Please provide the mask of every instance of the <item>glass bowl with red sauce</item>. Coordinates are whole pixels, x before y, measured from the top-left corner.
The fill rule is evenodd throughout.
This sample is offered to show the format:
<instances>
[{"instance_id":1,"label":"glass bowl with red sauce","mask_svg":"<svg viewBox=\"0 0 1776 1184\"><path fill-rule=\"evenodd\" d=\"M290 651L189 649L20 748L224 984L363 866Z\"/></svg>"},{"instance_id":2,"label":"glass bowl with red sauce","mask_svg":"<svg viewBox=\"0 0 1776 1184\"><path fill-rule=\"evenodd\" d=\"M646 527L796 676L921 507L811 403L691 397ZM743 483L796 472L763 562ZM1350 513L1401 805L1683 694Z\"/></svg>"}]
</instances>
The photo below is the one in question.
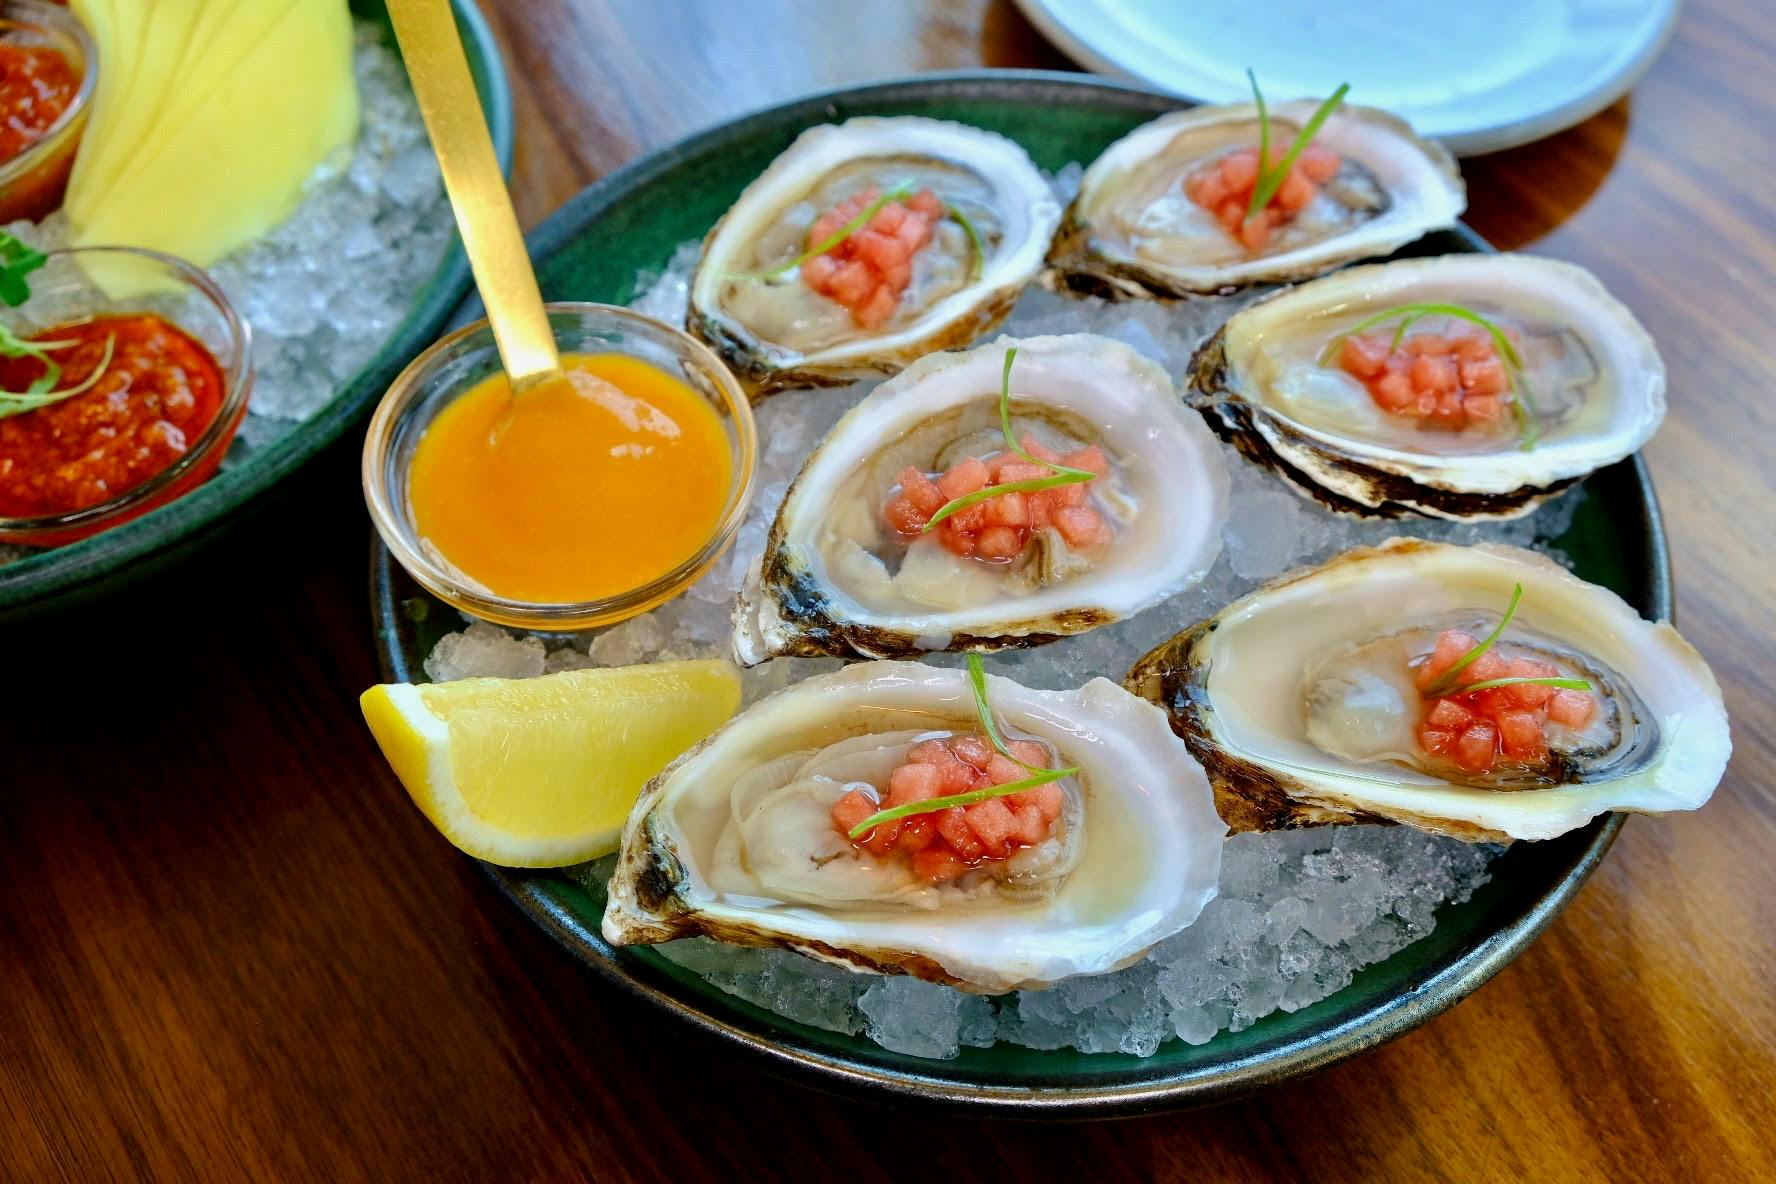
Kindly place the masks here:
<instances>
[{"instance_id":1,"label":"glass bowl with red sauce","mask_svg":"<svg viewBox=\"0 0 1776 1184\"><path fill-rule=\"evenodd\" d=\"M0 0L0 224L23 219L38 220L60 206L86 120L99 69L95 46L87 32L66 8L39 0Z\"/></svg>"},{"instance_id":2,"label":"glass bowl with red sauce","mask_svg":"<svg viewBox=\"0 0 1776 1184\"><path fill-rule=\"evenodd\" d=\"M29 274L30 296L20 308L0 308L0 319L18 338L55 344L50 356L63 370L53 389L67 390L98 374L90 389L48 405L0 417L0 542L40 546L62 546L126 522L183 495L215 474L245 414L253 382L250 330L206 272L172 256L136 248L90 247L50 252L44 266ZM0 391L22 392L45 373L44 362L32 357L0 357Z\"/></svg>"}]
</instances>

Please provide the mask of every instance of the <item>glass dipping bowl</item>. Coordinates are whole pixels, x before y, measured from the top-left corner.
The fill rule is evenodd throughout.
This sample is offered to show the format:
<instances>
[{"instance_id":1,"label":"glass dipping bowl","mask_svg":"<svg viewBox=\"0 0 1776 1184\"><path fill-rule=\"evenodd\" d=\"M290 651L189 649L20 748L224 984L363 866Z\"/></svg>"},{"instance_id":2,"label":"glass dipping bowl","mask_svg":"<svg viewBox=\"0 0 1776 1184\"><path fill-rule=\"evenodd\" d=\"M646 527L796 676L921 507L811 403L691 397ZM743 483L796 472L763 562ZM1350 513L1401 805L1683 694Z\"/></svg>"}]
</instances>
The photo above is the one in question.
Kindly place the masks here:
<instances>
[{"instance_id":1,"label":"glass dipping bowl","mask_svg":"<svg viewBox=\"0 0 1776 1184\"><path fill-rule=\"evenodd\" d=\"M555 340L562 354L620 354L641 360L683 381L719 414L729 444L732 476L724 505L709 538L689 557L659 577L637 587L601 599L553 603L523 601L500 596L457 571L416 531L408 487L412 460L419 441L439 413L457 397L502 369L489 322L482 320L447 335L414 360L385 393L369 425L361 464L366 503L377 531L398 562L428 591L460 610L494 623L542 631L577 631L611 624L640 614L683 592L725 552L744 517L751 496L756 460L756 431L748 400L735 378L713 350L676 328L624 308L591 303L560 302L546 305Z\"/></svg>"},{"instance_id":2,"label":"glass dipping bowl","mask_svg":"<svg viewBox=\"0 0 1776 1184\"><path fill-rule=\"evenodd\" d=\"M61 55L82 78L67 108L43 136L0 165L0 225L21 219L40 220L61 204L80 139L87 124L90 102L101 66L93 40L66 7L37 0L0 0L0 42L49 48Z\"/></svg>"},{"instance_id":3,"label":"glass dipping bowl","mask_svg":"<svg viewBox=\"0 0 1776 1184\"><path fill-rule=\"evenodd\" d=\"M45 265L27 276L31 294L21 308L4 310L7 324L19 337L30 337L50 328L114 314L152 313L178 327L209 350L222 372L223 396L215 416L170 466L105 501L79 509L33 517L0 517L0 541L48 548L74 542L130 520L179 497L210 478L219 467L247 409L254 379L250 330L218 285L201 269L179 258L140 248L98 246L48 251ZM112 296L95 281L92 272L104 274L133 294Z\"/></svg>"}]
</instances>

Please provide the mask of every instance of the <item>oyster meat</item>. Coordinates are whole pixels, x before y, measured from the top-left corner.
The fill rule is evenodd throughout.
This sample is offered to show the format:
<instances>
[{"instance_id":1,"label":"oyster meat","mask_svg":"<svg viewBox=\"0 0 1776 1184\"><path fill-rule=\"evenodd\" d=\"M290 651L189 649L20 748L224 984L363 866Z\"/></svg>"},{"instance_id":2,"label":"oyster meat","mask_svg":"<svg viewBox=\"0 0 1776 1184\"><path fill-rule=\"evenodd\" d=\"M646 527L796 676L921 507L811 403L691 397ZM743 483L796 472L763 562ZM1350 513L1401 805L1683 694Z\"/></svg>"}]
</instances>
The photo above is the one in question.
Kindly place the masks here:
<instances>
[{"instance_id":1,"label":"oyster meat","mask_svg":"<svg viewBox=\"0 0 1776 1184\"><path fill-rule=\"evenodd\" d=\"M1230 318L1193 359L1190 396L1214 429L1249 458L1285 476L1300 490L1338 509L1363 513L1415 512L1444 518L1515 517L1592 471L1632 454L1652 436L1665 414L1665 369L1655 345L1633 315L1588 272L1572 264L1517 254L1459 254L1353 267L1264 299Z\"/></svg>"},{"instance_id":2,"label":"oyster meat","mask_svg":"<svg viewBox=\"0 0 1776 1184\"><path fill-rule=\"evenodd\" d=\"M668 767L645 787L627 824L603 922L604 936L615 944L654 943L699 934L743 945L784 947L858 971L911 975L984 994L1047 986L1067 977L1119 969L1192 921L1215 894L1224 832L1202 772L1153 706L1100 678L1073 692L1038 691L989 676L988 695L1008 744L1054 768L1076 768L1058 787L1048 832L958 861L941 834L874 830L855 843L833 821L847 796L881 800L927 752L967 740L987 749L967 674L909 663L861 663L808 680L758 703ZM939 813L915 815L944 829Z\"/></svg>"},{"instance_id":3,"label":"oyster meat","mask_svg":"<svg viewBox=\"0 0 1776 1184\"><path fill-rule=\"evenodd\" d=\"M745 666L779 655L893 657L940 650L985 650L1039 644L1129 616L1201 579L1218 554L1229 479L1213 438L1160 367L1120 343L1087 334L994 342L971 351L927 356L873 392L839 422L812 454L784 498L760 561L739 594L735 614L735 654ZM963 514L929 532L897 516L916 483L935 504L943 499L927 487L933 478L949 490L978 489L1003 462L1023 460L1007 449L999 415L1006 354L1015 348L1009 408L1013 435L1054 457L1095 457L1104 474L1069 490L1017 494L1009 503L977 505L980 533L965 533ZM953 484L967 468L978 474L973 484ZM1047 508L1058 497L1078 503L1069 510ZM995 534L986 526L1005 521L1020 523ZM1090 529L1072 529L1081 508ZM1045 475L1040 465L1009 471Z\"/></svg>"},{"instance_id":4,"label":"oyster meat","mask_svg":"<svg viewBox=\"0 0 1776 1184\"><path fill-rule=\"evenodd\" d=\"M1054 279L1067 287L1112 295L1173 296L1224 291L1257 283L1292 281L1317 275L1354 260L1386 254L1432 230L1452 226L1465 207L1465 188L1453 159L1440 145L1418 138L1404 121L1379 110L1346 104L1337 108L1311 141L1326 156L1328 173L1306 201L1260 243L1243 243L1203 204L1192 180L1234 154L1256 150L1262 132L1255 105L1198 106L1161 116L1116 141L1088 167L1048 258ZM1273 143L1288 143L1319 104L1304 100L1275 105L1270 112Z\"/></svg>"},{"instance_id":5,"label":"oyster meat","mask_svg":"<svg viewBox=\"0 0 1776 1184\"><path fill-rule=\"evenodd\" d=\"M719 351L755 396L788 386L831 385L895 371L928 352L965 344L999 324L1041 263L1060 216L1060 200L1021 147L1004 137L967 125L910 116L864 117L808 129L751 184L709 234L691 288L688 328ZM810 250L843 234L853 228L834 248L803 258ZM899 198L853 227L878 201Z\"/></svg>"},{"instance_id":6,"label":"oyster meat","mask_svg":"<svg viewBox=\"0 0 1776 1184\"><path fill-rule=\"evenodd\" d=\"M1731 746L1720 690L1703 659L1667 624L1646 622L1613 592L1584 582L1538 553L1492 544L1464 547L1397 538L1379 547L1358 549L1269 583L1159 647L1140 661L1126 678L1127 687L1162 706L1213 782L1221 815L1234 830L1270 830L1332 823L1393 821L1470 840L1551 838L1609 811L1660 812L1698 808L1722 777ZM1508 613L1509 625L1466 666L1450 664L1498 628Z\"/></svg>"}]
</instances>

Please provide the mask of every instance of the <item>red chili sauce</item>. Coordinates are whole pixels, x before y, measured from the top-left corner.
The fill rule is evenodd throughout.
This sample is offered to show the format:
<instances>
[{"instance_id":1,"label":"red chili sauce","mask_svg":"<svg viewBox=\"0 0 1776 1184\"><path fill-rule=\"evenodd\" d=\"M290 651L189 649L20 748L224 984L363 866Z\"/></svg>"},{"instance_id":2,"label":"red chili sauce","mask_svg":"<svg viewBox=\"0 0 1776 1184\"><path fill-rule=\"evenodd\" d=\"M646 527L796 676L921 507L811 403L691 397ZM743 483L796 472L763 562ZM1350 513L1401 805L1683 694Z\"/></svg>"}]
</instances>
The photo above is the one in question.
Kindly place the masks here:
<instances>
[{"instance_id":1,"label":"red chili sauce","mask_svg":"<svg viewBox=\"0 0 1776 1184\"><path fill-rule=\"evenodd\" d=\"M113 355L94 388L53 404L0 419L0 517L34 517L73 511L107 501L161 473L189 450L216 416L225 397L223 369L203 345L161 317L143 314L98 317L90 321L47 329L34 340L80 342L50 354L63 368L57 388L79 386L99 367L108 337L115 340ZM24 392L44 371L44 363L33 358L0 359L0 388Z\"/></svg>"},{"instance_id":2,"label":"red chili sauce","mask_svg":"<svg viewBox=\"0 0 1776 1184\"><path fill-rule=\"evenodd\" d=\"M0 161L12 159L45 135L68 108L80 85L80 78L61 54L46 47L0 43Z\"/></svg>"}]
</instances>

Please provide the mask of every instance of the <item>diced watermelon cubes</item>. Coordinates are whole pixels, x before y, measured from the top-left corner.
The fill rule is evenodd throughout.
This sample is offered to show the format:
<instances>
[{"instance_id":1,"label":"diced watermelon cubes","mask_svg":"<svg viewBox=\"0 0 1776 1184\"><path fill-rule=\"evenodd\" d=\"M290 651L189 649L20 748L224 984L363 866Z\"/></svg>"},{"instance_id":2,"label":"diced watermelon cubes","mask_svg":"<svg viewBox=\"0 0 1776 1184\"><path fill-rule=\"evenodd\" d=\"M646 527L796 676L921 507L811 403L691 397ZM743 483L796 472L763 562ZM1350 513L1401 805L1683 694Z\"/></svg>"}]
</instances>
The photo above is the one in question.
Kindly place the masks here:
<instances>
[{"instance_id":1,"label":"diced watermelon cubes","mask_svg":"<svg viewBox=\"0 0 1776 1184\"><path fill-rule=\"evenodd\" d=\"M890 778L890 786L887 800L888 806L898 806L928 800L941 794L945 778L939 767L927 764L917 764L909 763L894 770Z\"/></svg>"},{"instance_id":2,"label":"diced watermelon cubes","mask_svg":"<svg viewBox=\"0 0 1776 1184\"><path fill-rule=\"evenodd\" d=\"M964 861L971 862L979 859L984 853L984 848L966 820L966 807L953 807L934 814L937 831L951 850Z\"/></svg>"},{"instance_id":3,"label":"diced watermelon cubes","mask_svg":"<svg viewBox=\"0 0 1776 1184\"><path fill-rule=\"evenodd\" d=\"M1015 794L917 814L879 825L852 842L876 857L903 856L914 860L914 873L929 882L942 882L981 862L1005 858L1017 847L1043 842L1064 809L1064 792L1059 784L1049 783ZM938 799L1026 779L1031 771L995 749L986 735L962 734L919 742L908 750L906 761L892 771L880 803L864 788L848 791L830 808L834 826L844 835L879 810L926 802L941 805ZM1046 767L1051 755L1042 744L1017 739L1006 744L1033 767ZM955 865L930 853L947 852Z\"/></svg>"},{"instance_id":4,"label":"diced watermelon cubes","mask_svg":"<svg viewBox=\"0 0 1776 1184\"><path fill-rule=\"evenodd\" d=\"M1000 799L988 799L965 808L967 824L988 855L994 858L1003 857L1008 851L1007 845L1015 831L1015 820L1009 807Z\"/></svg>"},{"instance_id":5,"label":"diced watermelon cubes","mask_svg":"<svg viewBox=\"0 0 1776 1184\"><path fill-rule=\"evenodd\" d=\"M1478 722L1460 734L1455 745L1453 755L1456 762L1462 769L1470 773L1486 772L1496 761L1497 727L1489 722Z\"/></svg>"},{"instance_id":6,"label":"diced watermelon cubes","mask_svg":"<svg viewBox=\"0 0 1776 1184\"><path fill-rule=\"evenodd\" d=\"M914 855L912 864L914 873L920 880L935 885L953 880L966 872L970 866L948 846L933 846L920 851Z\"/></svg>"},{"instance_id":7,"label":"diced watermelon cubes","mask_svg":"<svg viewBox=\"0 0 1776 1184\"><path fill-rule=\"evenodd\" d=\"M1550 720L1570 728L1582 728L1589 724L1596 713L1597 703L1596 697L1587 692L1562 688L1558 690L1548 702L1547 711Z\"/></svg>"}]
</instances>

